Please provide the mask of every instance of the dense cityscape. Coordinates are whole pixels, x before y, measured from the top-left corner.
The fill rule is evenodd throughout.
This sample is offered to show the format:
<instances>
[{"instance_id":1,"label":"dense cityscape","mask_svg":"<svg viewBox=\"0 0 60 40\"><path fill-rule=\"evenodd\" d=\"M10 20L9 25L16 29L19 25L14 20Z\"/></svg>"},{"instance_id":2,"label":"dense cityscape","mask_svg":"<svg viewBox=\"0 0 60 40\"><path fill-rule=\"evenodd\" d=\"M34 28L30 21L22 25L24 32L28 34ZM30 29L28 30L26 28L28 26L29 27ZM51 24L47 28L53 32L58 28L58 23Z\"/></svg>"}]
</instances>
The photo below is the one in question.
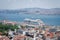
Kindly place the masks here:
<instances>
[{"instance_id":1,"label":"dense cityscape","mask_svg":"<svg viewBox=\"0 0 60 40\"><path fill-rule=\"evenodd\" d=\"M60 0L0 0L0 40L60 40Z\"/></svg>"},{"instance_id":2,"label":"dense cityscape","mask_svg":"<svg viewBox=\"0 0 60 40\"><path fill-rule=\"evenodd\" d=\"M60 26L50 26L50 25L46 25L43 23L43 21L41 21L41 20L37 19L36 20L32 20L32 19L25 19L24 22L12 22L13 21L3 20L3 21L0 21L0 40L57 40L60 39L60 38L58 38L60 36ZM58 39L57 38L58 38Z\"/></svg>"}]
</instances>

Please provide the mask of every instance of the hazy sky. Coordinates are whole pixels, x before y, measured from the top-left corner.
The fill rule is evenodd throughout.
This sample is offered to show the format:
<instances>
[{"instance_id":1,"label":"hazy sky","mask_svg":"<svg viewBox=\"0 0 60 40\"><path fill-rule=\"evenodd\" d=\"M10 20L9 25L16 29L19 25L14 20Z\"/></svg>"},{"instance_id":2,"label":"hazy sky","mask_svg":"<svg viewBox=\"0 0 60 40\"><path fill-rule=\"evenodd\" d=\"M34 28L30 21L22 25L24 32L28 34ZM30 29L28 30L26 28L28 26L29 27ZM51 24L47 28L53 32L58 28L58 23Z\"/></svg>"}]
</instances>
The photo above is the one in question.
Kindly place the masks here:
<instances>
[{"instance_id":1,"label":"hazy sky","mask_svg":"<svg viewBox=\"0 0 60 40\"><path fill-rule=\"evenodd\" d=\"M0 0L0 9L14 9L27 8L32 8L36 7L41 8L60 8L60 0Z\"/></svg>"}]
</instances>

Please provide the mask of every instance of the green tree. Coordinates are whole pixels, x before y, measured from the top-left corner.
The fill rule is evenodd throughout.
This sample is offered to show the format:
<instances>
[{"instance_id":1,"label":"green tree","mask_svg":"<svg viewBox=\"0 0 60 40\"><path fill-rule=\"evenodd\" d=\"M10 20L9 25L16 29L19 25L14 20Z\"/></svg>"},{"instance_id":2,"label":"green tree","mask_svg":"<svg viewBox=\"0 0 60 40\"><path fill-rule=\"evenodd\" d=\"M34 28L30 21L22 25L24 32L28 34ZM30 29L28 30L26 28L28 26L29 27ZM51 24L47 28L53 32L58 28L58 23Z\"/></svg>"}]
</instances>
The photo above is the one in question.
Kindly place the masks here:
<instances>
[{"instance_id":1,"label":"green tree","mask_svg":"<svg viewBox=\"0 0 60 40\"><path fill-rule=\"evenodd\" d=\"M15 31L13 30L18 29L18 26L16 25L9 25L0 23L0 32L5 33L6 31L7 33L9 29Z\"/></svg>"}]
</instances>

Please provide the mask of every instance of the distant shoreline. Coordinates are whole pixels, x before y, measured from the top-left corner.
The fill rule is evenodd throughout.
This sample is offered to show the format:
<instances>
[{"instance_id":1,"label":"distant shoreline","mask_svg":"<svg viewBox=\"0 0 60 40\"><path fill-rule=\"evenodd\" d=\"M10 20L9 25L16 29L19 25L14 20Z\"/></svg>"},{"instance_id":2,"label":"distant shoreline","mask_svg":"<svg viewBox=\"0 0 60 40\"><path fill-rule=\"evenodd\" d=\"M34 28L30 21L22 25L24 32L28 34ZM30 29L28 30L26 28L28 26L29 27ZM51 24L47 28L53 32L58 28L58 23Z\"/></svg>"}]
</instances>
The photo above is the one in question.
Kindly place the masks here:
<instances>
[{"instance_id":1,"label":"distant shoreline","mask_svg":"<svg viewBox=\"0 0 60 40\"><path fill-rule=\"evenodd\" d=\"M23 9L10 10L8 9L2 10L0 10L0 13L7 13L11 14L14 13L12 14L18 13L16 14L22 13L29 14L33 13L31 14L41 14L39 15L43 14L46 15L44 14L49 15L60 15L60 8L53 8L49 9L39 8L25 8Z\"/></svg>"}]
</instances>

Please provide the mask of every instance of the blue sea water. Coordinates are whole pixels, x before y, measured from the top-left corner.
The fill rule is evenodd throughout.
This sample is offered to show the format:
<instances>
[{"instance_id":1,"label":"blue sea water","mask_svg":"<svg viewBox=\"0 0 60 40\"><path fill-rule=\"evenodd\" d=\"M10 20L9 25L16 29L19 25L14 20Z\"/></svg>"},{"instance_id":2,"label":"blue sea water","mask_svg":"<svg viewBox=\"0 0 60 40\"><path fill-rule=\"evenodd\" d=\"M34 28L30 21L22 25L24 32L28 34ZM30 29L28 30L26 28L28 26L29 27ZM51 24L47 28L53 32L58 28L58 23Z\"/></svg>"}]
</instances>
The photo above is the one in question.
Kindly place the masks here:
<instances>
[{"instance_id":1,"label":"blue sea water","mask_svg":"<svg viewBox=\"0 0 60 40\"><path fill-rule=\"evenodd\" d=\"M49 25L53 25L60 26L60 15L46 15L34 14L26 14L22 13L16 14L10 14L4 13L0 13L0 20L8 20L20 22L24 21L25 18L34 19L41 19L45 24Z\"/></svg>"}]
</instances>

